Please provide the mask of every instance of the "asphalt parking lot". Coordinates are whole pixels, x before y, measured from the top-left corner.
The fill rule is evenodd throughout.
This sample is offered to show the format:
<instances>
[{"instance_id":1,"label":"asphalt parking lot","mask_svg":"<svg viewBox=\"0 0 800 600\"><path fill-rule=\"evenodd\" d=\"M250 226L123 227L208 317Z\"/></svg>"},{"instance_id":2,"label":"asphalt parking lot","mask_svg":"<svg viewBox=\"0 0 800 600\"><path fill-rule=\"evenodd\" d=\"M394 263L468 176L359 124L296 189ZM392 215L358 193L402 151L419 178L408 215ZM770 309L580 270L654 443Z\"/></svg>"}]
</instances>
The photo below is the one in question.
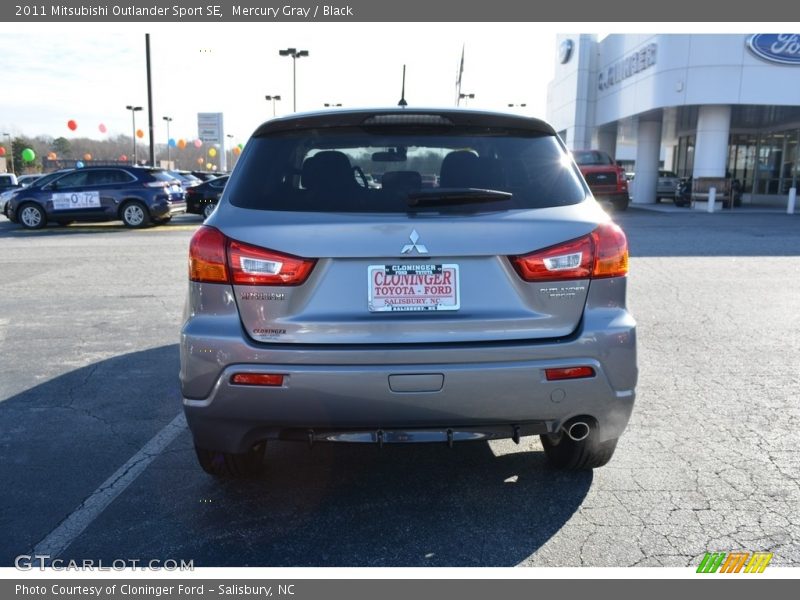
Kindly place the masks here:
<instances>
[{"instance_id":1,"label":"asphalt parking lot","mask_svg":"<svg viewBox=\"0 0 800 600\"><path fill-rule=\"evenodd\" d=\"M181 417L177 347L186 282L186 251L199 217L180 216L167 226L133 232L115 224L52 227L40 232L23 231L0 216L0 479L5 482L0 510L0 566L13 566L15 556L37 550L69 559L182 559L209 566L693 566L708 551L771 551L773 565L800 566L800 220L800 216L740 212L735 214L667 213L630 210L617 218L628 234L631 248L630 305L638 321L640 378L634 415L610 465L591 473L563 474L547 468L538 438L455 446L376 447L277 443L268 447L264 474L254 481L215 481L199 469Z\"/></svg>"}]
</instances>

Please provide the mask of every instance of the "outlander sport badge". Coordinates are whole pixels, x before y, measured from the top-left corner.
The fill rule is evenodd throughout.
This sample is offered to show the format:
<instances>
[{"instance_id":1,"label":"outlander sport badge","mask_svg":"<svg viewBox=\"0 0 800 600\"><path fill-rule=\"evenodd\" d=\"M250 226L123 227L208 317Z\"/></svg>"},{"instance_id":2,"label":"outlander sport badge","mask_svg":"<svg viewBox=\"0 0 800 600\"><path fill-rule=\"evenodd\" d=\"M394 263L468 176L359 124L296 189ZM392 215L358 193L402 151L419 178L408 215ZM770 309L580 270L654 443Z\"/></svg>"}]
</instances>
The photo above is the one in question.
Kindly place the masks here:
<instances>
[{"instance_id":1,"label":"outlander sport badge","mask_svg":"<svg viewBox=\"0 0 800 600\"><path fill-rule=\"evenodd\" d=\"M428 254L428 251L425 245L416 243L420 239L420 235L413 229L409 237L411 244L404 245L401 251L401 254L410 254L414 249L420 254Z\"/></svg>"}]
</instances>

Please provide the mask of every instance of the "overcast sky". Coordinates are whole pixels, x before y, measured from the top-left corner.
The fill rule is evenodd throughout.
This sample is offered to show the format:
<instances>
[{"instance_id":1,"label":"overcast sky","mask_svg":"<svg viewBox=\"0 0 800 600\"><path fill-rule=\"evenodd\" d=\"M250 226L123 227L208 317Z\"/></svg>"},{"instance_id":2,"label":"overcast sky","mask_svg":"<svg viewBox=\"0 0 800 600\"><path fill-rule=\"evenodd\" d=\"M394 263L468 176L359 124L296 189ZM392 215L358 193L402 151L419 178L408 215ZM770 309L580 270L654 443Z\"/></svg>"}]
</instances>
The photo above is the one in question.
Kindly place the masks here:
<instances>
[{"instance_id":1,"label":"overcast sky","mask_svg":"<svg viewBox=\"0 0 800 600\"><path fill-rule=\"evenodd\" d=\"M224 112L225 133L235 135L235 143L244 142L259 124L272 116L272 105L263 98L266 94L283 96L277 107L278 116L292 111L292 59L278 56L278 50L289 47L308 50L311 56L297 60L297 110L318 110L325 103L341 103L346 107L395 105L399 99L403 64L407 64L406 97L410 106L454 106L455 81L463 44L466 58L461 91L477 96L468 106L519 111L544 118L547 84L554 72L555 31L540 31L530 24L352 24L306 23L136 25L100 24L70 26L49 24L27 25L0 23L0 54L3 58L3 73L0 91L0 129L13 134L98 138L131 133L131 116L125 105L142 105L145 110L137 115L137 127L147 131L147 101L144 32L150 32L153 75L153 107L157 141L167 140L163 116L171 116L170 137L190 140L197 137L197 112ZM526 109L508 109L508 103L527 103ZM79 124L75 133L66 128L70 118ZM107 127L106 135L99 131L100 123Z\"/></svg>"},{"instance_id":2,"label":"overcast sky","mask_svg":"<svg viewBox=\"0 0 800 600\"><path fill-rule=\"evenodd\" d=\"M410 106L451 106L462 46L466 47L462 91L476 96L468 106L497 110L510 110L545 118L547 84L554 74L556 32L620 32L742 33L744 28L770 31L786 28L787 24L609 23L454 23L232 23L108 24L0 23L0 54L3 66L0 90L0 133L98 138L131 133L131 116L125 105L141 105L146 109L137 115L137 127L147 131L147 104L144 33L151 33L154 114L157 141L164 143L167 137L163 116L172 116L170 138L192 140L197 137L197 112L224 112L225 133L235 135L234 143L245 142L256 126L272 116L272 106L263 98L266 94L283 96L277 106L278 116L292 111L292 59L278 56L278 50L289 47L308 50L311 56L297 60L297 110L318 110L325 103L341 103L346 107L395 105L399 99L403 63L407 65L406 96ZM527 103L526 109L508 109L508 103ZM71 118L79 124L74 134L66 126ZM101 123L108 129L104 135L98 130Z\"/></svg>"}]
</instances>

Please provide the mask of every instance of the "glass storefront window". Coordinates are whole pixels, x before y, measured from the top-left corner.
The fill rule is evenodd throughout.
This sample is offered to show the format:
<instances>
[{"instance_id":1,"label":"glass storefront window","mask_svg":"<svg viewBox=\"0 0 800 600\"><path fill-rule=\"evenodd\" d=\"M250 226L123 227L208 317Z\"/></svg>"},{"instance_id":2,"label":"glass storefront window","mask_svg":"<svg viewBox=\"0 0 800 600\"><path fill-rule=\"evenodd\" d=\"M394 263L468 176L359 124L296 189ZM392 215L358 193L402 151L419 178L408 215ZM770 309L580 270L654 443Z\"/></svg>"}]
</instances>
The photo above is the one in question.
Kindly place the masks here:
<instances>
[{"instance_id":1,"label":"glass storefront window","mask_svg":"<svg viewBox=\"0 0 800 600\"><path fill-rule=\"evenodd\" d=\"M757 143L757 136L754 134L733 134L731 138L729 146L729 154L727 166L727 175L739 181L742 185L742 189L749 192L752 188L755 170Z\"/></svg>"},{"instance_id":2,"label":"glass storefront window","mask_svg":"<svg viewBox=\"0 0 800 600\"><path fill-rule=\"evenodd\" d=\"M757 194L785 194L796 180L798 171L798 132L796 129L779 132L773 132L760 135L759 140L757 172L757 181L753 191Z\"/></svg>"}]
</instances>

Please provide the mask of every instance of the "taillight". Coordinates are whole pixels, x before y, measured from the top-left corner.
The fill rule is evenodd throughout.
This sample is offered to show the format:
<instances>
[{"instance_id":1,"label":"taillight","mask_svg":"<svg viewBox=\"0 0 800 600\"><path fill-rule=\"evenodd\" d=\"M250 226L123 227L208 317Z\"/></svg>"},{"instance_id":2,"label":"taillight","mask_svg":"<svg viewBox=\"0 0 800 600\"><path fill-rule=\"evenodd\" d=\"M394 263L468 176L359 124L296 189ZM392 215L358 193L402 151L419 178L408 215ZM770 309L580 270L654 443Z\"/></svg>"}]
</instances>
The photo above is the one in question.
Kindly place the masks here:
<instances>
[{"instance_id":1,"label":"taillight","mask_svg":"<svg viewBox=\"0 0 800 600\"><path fill-rule=\"evenodd\" d=\"M592 278L602 278L623 276L628 273L628 260L629 256L626 236L620 227L614 223L609 222L601 225L591 234L595 248L595 257Z\"/></svg>"},{"instance_id":2,"label":"taillight","mask_svg":"<svg viewBox=\"0 0 800 600\"><path fill-rule=\"evenodd\" d=\"M554 281L593 278L601 278L622 276L628 273L628 251L626 238L620 227L613 223L604 223L588 235L529 254L510 258L513 266L524 281Z\"/></svg>"},{"instance_id":3,"label":"taillight","mask_svg":"<svg viewBox=\"0 0 800 600\"><path fill-rule=\"evenodd\" d=\"M591 274L593 255L593 243L590 235L523 256L512 257L512 263L521 277L527 281L550 281L588 278Z\"/></svg>"},{"instance_id":4,"label":"taillight","mask_svg":"<svg viewBox=\"0 0 800 600\"><path fill-rule=\"evenodd\" d=\"M617 191L628 191L628 184L627 179L625 176L625 171L621 168L617 168Z\"/></svg>"},{"instance_id":5,"label":"taillight","mask_svg":"<svg viewBox=\"0 0 800 600\"><path fill-rule=\"evenodd\" d=\"M277 285L290 286L302 284L307 278L315 264L315 260L305 259L264 249L239 242L230 239L228 247L228 258L234 284L257 285Z\"/></svg>"},{"instance_id":6,"label":"taillight","mask_svg":"<svg viewBox=\"0 0 800 600\"><path fill-rule=\"evenodd\" d=\"M226 237L218 230L211 227L201 226L193 236L190 243L189 258L189 277L191 281L213 283L229 283L226 261Z\"/></svg>"},{"instance_id":7,"label":"taillight","mask_svg":"<svg viewBox=\"0 0 800 600\"><path fill-rule=\"evenodd\" d=\"M308 277L317 260L302 258L254 246L226 238L219 230L208 226L201 226L194 235L190 244L189 276L191 281L215 283L228 283L250 285L271 285L292 286L302 284Z\"/></svg>"}]
</instances>

